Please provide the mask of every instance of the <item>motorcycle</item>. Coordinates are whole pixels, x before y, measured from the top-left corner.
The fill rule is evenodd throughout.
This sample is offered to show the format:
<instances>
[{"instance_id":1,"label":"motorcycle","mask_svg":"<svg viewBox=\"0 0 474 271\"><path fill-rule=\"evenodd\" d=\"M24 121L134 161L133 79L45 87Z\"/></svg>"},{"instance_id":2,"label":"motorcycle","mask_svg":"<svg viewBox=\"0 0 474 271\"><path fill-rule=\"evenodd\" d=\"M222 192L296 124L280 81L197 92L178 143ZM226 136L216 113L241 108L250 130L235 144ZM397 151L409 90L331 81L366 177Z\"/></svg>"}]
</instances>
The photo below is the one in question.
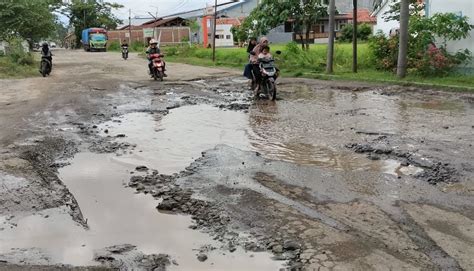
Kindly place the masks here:
<instances>
[{"instance_id":1,"label":"motorcycle","mask_svg":"<svg viewBox=\"0 0 474 271\"><path fill-rule=\"evenodd\" d=\"M259 90L255 95L256 98L265 97L272 101L276 101L276 95L277 91L276 86L276 80L279 74L279 72L275 65L275 61L272 57L272 59L258 59L259 70L261 75L261 78ZM252 89L255 89L257 87L256 78L252 68ZM281 54L281 51L276 51L276 54Z\"/></svg>"},{"instance_id":2,"label":"motorcycle","mask_svg":"<svg viewBox=\"0 0 474 271\"><path fill-rule=\"evenodd\" d=\"M122 46L122 58L125 60L127 60L129 51L128 50L128 46Z\"/></svg>"},{"instance_id":3,"label":"motorcycle","mask_svg":"<svg viewBox=\"0 0 474 271\"><path fill-rule=\"evenodd\" d=\"M150 54L150 58L152 62L152 73L154 80L156 80L160 79L160 81L163 81L164 73L164 62L161 58L165 56L162 54Z\"/></svg>"},{"instance_id":4,"label":"motorcycle","mask_svg":"<svg viewBox=\"0 0 474 271\"><path fill-rule=\"evenodd\" d=\"M46 57L43 57L41 58L40 71L43 77L45 77L51 73L52 68L52 64L50 60Z\"/></svg>"}]
</instances>

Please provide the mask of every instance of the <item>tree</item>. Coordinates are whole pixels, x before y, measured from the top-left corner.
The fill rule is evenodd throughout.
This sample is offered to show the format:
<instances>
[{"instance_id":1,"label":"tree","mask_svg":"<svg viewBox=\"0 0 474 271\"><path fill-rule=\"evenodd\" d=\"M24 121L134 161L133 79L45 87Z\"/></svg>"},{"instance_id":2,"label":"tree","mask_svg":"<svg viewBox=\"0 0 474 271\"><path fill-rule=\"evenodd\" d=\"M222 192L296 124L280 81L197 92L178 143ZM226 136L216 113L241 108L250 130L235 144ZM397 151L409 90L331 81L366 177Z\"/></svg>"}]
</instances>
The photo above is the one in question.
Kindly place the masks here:
<instances>
[{"instance_id":1,"label":"tree","mask_svg":"<svg viewBox=\"0 0 474 271\"><path fill-rule=\"evenodd\" d=\"M105 1L91 0L72 0L62 8L61 13L69 17L71 26L74 26L77 44L80 45L82 30L91 27L102 27L108 29L115 29L121 21L112 14L112 10L123 7L122 5L115 3L110 3Z\"/></svg>"},{"instance_id":2,"label":"tree","mask_svg":"<svg viewBox=\"0 0 474 271\"><path fill-rule=\"evenodd\" d=\"M325 0L283 0L279 1L271 0L263 0L259 6L251 12L251 13L244 22L242 26L242 31L246 32L248 36L258 36L266 33L273 28L287 22L291 22L293 32L299 36L304 50L309 48L308 41L311 29L313 25L318 19L327 15L327 8Z\"/></svg>"},{"instance_id":3,"label":"tree","mask_svg":"<svg viewBox=\"0 0 474 271\"><path fill-rule=\"evenodd\" d=\"M390 8L387 12L385 12L383 17L386 22L394 20L395 21L400 21L401 3L403 3L399 0L392 0L393 2ZM419 0L409 0L409 13L410 17L415 16L421 16L421 12L425 9L425 4L423 3L419 3Z\"/></svg>"},{"instance_id":4,"label":"tree","mask_svg":"<svg viewBox=\"0 0 474 271\"><path fill-rule=\"evenodd\" d=\"M399 33L400 37L399 42L399 49L397 65L397 76L400 78L404 78L406 75L408 55L408 49L409 27L408 29L409 23L409 0L402 0L400 10L400 29Z\"/></svg>"},{"instance_id":5,"label":"tree","mask_svg":"<svg viewBox=\"0 0 474 271\"><path fill-rule=\"evenodd\" d=\"M329 36L327 54L326 73L330 74L333 73L333 63L334 51L335 29L335 0L330 0L329 3Z\"/></svg>"},{"instance_id":6,"label":"tree","mask_svg":"<svg viewBox=\"0 0 474 271\"><path fill-rule=\"evenodd\" d=\"M56 1L46 0L37 0L33 1L29 0L2 0L0 3L0 39L9 40L16 37L27 40L32 47L33 42L49 37L55 29L55 17L52 12L53 8L52 4Z\"/></svg>"}]
</instances>

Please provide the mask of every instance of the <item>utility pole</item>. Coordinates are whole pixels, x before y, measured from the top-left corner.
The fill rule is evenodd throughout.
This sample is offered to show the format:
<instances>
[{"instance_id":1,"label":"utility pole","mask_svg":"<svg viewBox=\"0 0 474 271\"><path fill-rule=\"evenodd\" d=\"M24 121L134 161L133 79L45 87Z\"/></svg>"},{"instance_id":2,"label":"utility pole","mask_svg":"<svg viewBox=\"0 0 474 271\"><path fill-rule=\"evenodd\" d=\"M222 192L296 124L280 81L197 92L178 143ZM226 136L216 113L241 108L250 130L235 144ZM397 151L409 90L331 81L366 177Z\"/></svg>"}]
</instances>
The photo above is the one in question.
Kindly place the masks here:
<instances>
[{"instance_id":1,"label":"utility pole","mask_svg":"<svg viewBox=\"0 0 474 271\"><path fill-rule=\"evenodd\" d=\"M212 57L213 62L215 62L215 48L216 32L216 28L217 10L217 0L215 0L214 12L213 25L213 39L212 46L213 50Z\"/></svg>"},{"instance_id":2,"label":"utility pole","mask_svg":"<svg viewBox=\"0 0 474 271\"><path fill-rule=\"evenodd\" d=\"M399 78L403 78L406 76L407 64L408 39L409 37L408 31L409 17L409 0L402 0L400 8L400 20L399 43L399 49L397 65L397 75Z\"/></svg>"},{"instance_id":3,"label":"utility pole","mask_svg":"<svg viewBox=\"0 0 474 271\"><path fill-rule=\"evenodd\" d=\"M352 69L353 73L357 73L357 68L358 70L357 64L358 66L357 51L357 46L358 48L357 39L358 20L357 16L358 16L357 12L358 13L357 9L358 7L358 0L353 0L353 36L352 40L353 46L353 58Z\"/></svg>"},{"instance_id":4,"label":"utility pole","mask_svg":"<svg viewBox=\"0 0 474 271\"><path fill-rule=\"evenodd\" d=\"M334 50L335 28L335 0L329 0L329 36L327 54L326 73L330 74L333 73L333 64Z\"/></svg>"},{"instance_id":5,"label":"utility pole","mask_svg":"<svg viewBox=\"0 0 474 271\"><path fill-rule=\"evenodd\" d=\"M131 23L131 9L129 9L129 46L131 46L132 38Z\"/></svg>"}]
</instances>

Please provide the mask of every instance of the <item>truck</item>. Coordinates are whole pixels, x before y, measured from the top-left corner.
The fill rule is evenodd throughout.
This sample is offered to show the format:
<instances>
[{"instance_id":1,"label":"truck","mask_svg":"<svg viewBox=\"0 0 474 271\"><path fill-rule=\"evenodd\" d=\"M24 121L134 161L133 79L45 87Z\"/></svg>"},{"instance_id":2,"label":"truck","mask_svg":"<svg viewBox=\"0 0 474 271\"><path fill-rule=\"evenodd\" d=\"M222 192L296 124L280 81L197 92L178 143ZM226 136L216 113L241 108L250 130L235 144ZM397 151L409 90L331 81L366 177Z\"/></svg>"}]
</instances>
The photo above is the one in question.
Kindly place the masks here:
<instances>
[{"instance_id":1,"label":"truck","mask_svg":"<svg viewBox=\"0 0 474 271\"><path fill-rule=\"evenodd\" d=\"M102 28L87 28L82 31L82 37L81 41L84 49L86 51L106 51L107 42L108 38L107 37L107 33L106 29Z\"/></svg>"}]
</instances>

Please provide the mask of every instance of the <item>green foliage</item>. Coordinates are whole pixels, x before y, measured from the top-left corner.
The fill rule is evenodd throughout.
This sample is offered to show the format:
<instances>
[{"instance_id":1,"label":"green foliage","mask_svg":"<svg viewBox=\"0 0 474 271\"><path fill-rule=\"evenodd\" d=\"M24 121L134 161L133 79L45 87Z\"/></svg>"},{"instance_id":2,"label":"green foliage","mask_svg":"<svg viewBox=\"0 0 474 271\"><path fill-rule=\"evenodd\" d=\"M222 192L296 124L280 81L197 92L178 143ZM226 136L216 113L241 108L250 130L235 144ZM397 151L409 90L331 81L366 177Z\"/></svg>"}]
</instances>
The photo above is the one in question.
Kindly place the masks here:
<instances>
[{"instance_id":1,"label":"green foliage","mask_svg":"<svg viewBox=\"0 0 474 271\"><path fill-rule=\"evenodd\" d=\"M142 52L146 50L146 47L144 43L139 41L133 41L129 46L129 51L138 52Z\"/></svg>"},{"instance_id":2,"label":"green foliage","mask_svg":"<svg viewBox=\"0 0 474 271\"><path fill-rule=\"evenodd\" d=\"M29 0L0 0L0 39L9 40L14 37L20 37L29 41L30 44L41 39L49 37L55 28L55 17L52 12L50 5L53 2L49 0L37 0L33 1Z\"/></svg>"},{"instance_id":3,"label":"green foliage","mask_svg":"<svg viewBox=\"0 0 474 271\"><path fill-rule=\"evenodd\" d=\"M123 7L124 6L114 3L110 3L105 1L93 0L89 0L85 1L81 0L73 0L65 4L65 5L61 12L69 17L70 23L74 25L77 45L80 45L82 30L91 27L102 27L106 29L115 29L120 22L122 21L113 15L112 10Z\"/></svg>"},{"instance_id":4,"label":"green foliage","mask_svg":"<svg viewBox=\"0 0 474 271\"><path fill-rule=\"evenodd\" d=\"M446 43L450 40L459 40L465 38L474 27L468 23L468 17L460 17L450 13L436 14L430 18L415 16L410 18L409 32L408 69L415 73L425 76L436 75L448 75L456 66L467 62L471 57L471 52L468 50L463 50L452 54L446 51ZM398 49L398 36L387 38L383 34L379 33L370 40L369 45L373 55L372 60L377 68L383 70L391 71L396 70ZM443 44L438 47L434 46L434 42L437 38L442 40Z\"/></svg>"},{"instance_id":5,"label":"green foliage","mask_svg":"<svg viewBox=\"0 0 474 271\"><path fill-rule=\"evenodd\" d=\"M400 21L400 13L401 1L399 0L391 0L392 2L390 9L386 12L385 12L383 17L386 22L394 20L395 21ZM425 7L425 3L418 3L418 0L409 0L409 13L410 17L421 17L420 13L421 14Z\"/></svg>"},{"instance_id":6,"label":"green foliage","mask_svg":"<svg viewBox=\"0 0 474 271\"><path fill-rule=\"evenodd\" d=\"M13 38L9 40L9 44L7 53L0 55L0 78L19 77L35 75L37 74L38 63L34 58L33 54L25 52L21 43L21 38Z\"/></svg>"},{"instance_id":7,"label":"green foliage","mask_svg":"<svg viewBox=\"0 0 474 271\"><path fill-rule=\"evenodd\" d=\"M370 25L364 23L357 26L357 36L358 40L367 41L372 33L372 29ZM341 36L338 39L341 41L346 42L350 42L352 41L353 31L353 24L347 24L342 28L341 32Z\"/></svg>"},{"instance_id":8,"label":"green foliage","mask_svg":"<svg viewBox=\"0 0 474 271\"><path fill-rule=\"evenodd\" d=\"M121 51L121 45L118 41L114 41L110 42L110 40L108 46L107 50L110 51Z\"/></svg>"},{"instance_id":9,"label":"green foliage","mask_svg":"<svg viewBox=\"0 0 474 271\"><path fill-rule=\"evenodd\" d=\"M327 16L327 1L323 0L281 0L277 1L273 0L263 0L251 13L245 20L241 26L242 36L247 35L244 37L253 36L258 36L266 33L271 29L286 22L291 18L294 32L303 35L303 33L309 34L312 24L317 21L318 18Z\"/></svg>"}]
</instances>

